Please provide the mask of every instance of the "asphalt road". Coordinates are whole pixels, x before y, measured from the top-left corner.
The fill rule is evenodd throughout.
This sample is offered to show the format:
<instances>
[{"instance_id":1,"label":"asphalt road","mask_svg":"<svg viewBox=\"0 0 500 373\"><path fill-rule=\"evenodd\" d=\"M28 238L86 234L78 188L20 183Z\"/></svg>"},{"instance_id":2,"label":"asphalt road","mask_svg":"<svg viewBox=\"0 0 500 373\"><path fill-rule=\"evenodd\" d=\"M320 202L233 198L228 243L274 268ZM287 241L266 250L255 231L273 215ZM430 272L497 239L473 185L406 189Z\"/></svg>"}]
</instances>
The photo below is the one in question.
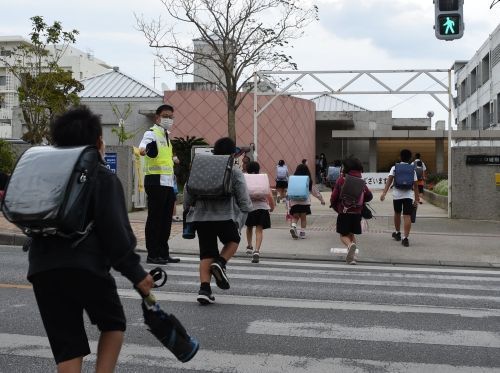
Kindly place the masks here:
<instances>
[{"instance_id":1,"label":"asphalt road","mask_svg":"<svg viewBox=\"0 0 500 373\"><path fill-rule=\"evenodd\" d=\"M201 343L200 351L190 363L181 364L147 332L143 324L139 300L126 279L116 276L129 324L117 372L123 372L324 372L500 372L500 271L458 268L348 265L332 263L274 260L251 265L250 260L236 259L227 266L232 288L226 292L213 286L216 304L201 307L195 300L198 287L197 258L184 256L182 262L166 267L169 277L167 285L155 293L164 309L175 314ZM19 249L0 245L0 372L54 372L54 365L31 288L25 278L28 257ZM93 352L99 334L89 323L88 332ZM93 371L94 354L86 358L85 371Z\"/></svg>"}]
</instances>

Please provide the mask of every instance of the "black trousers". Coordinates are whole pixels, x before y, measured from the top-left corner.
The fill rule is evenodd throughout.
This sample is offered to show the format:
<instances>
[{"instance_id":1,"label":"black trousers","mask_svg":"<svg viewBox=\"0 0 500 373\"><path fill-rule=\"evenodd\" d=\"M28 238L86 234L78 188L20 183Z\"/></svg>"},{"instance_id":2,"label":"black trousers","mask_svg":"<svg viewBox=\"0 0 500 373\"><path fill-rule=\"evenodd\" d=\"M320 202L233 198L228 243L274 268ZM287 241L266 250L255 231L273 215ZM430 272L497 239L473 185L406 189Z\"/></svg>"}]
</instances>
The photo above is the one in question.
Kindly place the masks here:
<instances>
[{"instance_id":1,"label":"black trousers","mask_svg":"<svg viewBox=\"0 0 500 373\"><path fill-rule=\"evenodd\" d=\"M145 228L146 248L148 252L148 256L152 258L167 258L169 255L169 248L168 241L170 237L173 211L176 198L174 192L173 187L169 187L157 185L145 185L145 189L147 196L148 215Z\"/></svg>"}]
</instances>

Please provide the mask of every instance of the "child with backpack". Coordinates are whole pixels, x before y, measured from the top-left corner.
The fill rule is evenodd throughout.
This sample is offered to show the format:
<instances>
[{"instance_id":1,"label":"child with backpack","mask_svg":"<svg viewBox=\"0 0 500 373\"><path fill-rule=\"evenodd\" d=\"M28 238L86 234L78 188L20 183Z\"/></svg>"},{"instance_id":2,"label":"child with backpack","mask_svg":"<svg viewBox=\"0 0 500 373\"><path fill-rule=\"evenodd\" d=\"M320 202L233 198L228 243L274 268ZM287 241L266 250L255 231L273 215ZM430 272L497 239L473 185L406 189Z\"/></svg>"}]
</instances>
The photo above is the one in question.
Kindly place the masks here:
<instances>
[{"instance_id":1,"label":"child with backpack","mask_svg":"<svg viewBox=\"0 0 500 373\"><path fill-rule=\"evenodd\" d=\"M392 234L392 238L401 242L403 246L409 247L409 235L411 228L411 218L413 211L419 203L419 195L416 172L414 166L410 164L412 154L410 150L404 148L400 153L400 158L401 162L391 167L385 187L380 197L380 201L384 201L389 188L394 184L393 193L394 222L395 230ZM403 239L401 236L401 214L402 212L404 221L403 228Z\"/></svg>"},{"instance_id":2,"label":"child with backpack","mask_svg":"<svg viewBox=\"0 0 500 373\"><path fill-rule=\"evenodd\" d=\"M417 160L419 161L414 162L415 170L417 177L417 181L419 196L419 202L420 204L424 203L422 201L424 190L426 175L426 171L425 171L423 162L421 160Z\"/></svg>"},{"instance_id":3,"label":"child with backpack","mask_svg":"<svg viewBox=\"0 0 500 373\"><path fill-rule=\"evenodd\" d=\"M87 236L76 245L73 239L55 235L36 235L31 242L29 249L29 266L27 278L33 285L33 290L58 370L76 372L81 371L83 357L91 353L85 328L84 310L88 315L92 323L98 326L100 333L96 364L96 372L110 372L114 370L123 341L126 324L125 314L118 294L115 280L110 273L111 267L121 273L143 294L147 295L153 286L153 279L140 264L140 256L135 253L136 240L129 222L122 185L116 175L104 166L104 142L102 136L102 127L99 117L83 107L70 110L54 120L50 126L51 138L56 147L93 145L97 148L101 162L98 166L91 196L90 213L93 220L93 228ZM32 177L43 178L39 174Z\"/></svg>"},{"instance_id":4,"label":"child with backpack","mask_svg":"<svg viewBox=\"0 0 500 373\"><path fill-rule=\"evenodd\" d=\"M286 196L286 190L288 187L288 182L289 172L284 160L279 160L276 170L276 181L277 199L277 203L280 203L280 200L285 200Z\"/></svg>"},{"instance_id":5,"label":"child with backpack","mask_svg":"<svg viewBox=\"0 0 500 373\"><path fill-rule=\"evenodd\" d=\"M198 237L200 256L199 274L200 280L200 288L198 293L197 300L201 305L207 305L215 302L210 285L212 275L214 276L217 286L226 291L230 286L226 271L226 265L238 249L241 229L246 220L247 214L252 208L252 203L246 185L245 179L241 170L235 166L230 169L229 185L230 193L218 198L209 198L199 197L191 192L190 184L194 167L193 165L184 193L184 208L186 212L186 223L193 223ZM213 155L234 155L236 150L235 142L227 136L214 142ZM223 243L223 247L219 254L218 239ZM207 183L203 182L198 181L201 186ZM208 178L214 175L208 173Z\"/></svg>"},{"instance_id":6,"label":"child with backpack","mask_svg":"<svg viewBox=\"0 0 500 373\"><path fill-rule=\"evenodd\" d=\"M343 171L332 190L330 202L333 209L338 213L336 226L336 230L340 235L340 239L347 248L346 262L351 265L355 265L356 239L355 235L362 234L361 223L361 213L364 203L368 202L373 199L373 195L362 178L363 167L358 158L348 158L342 162Z\"/></svg>"},{"instance_id":7,"label":"child with backpack","mask_svg":"<svg viewBox=\"0 0 500 373\"><path fill-rule=\"evenodd\" d=\"M247 170L245 177L253 207L251 212L249 212L246 222L246 227L247 244L246 253L252 256L252 263L259 263L260 259L260 250L263 239L263 230L271 227L270 213L275 209L274 200L270 190L268 178L266 174L259 174L260 166L258 162L253 161L248 163ZM252 244L253 228L255 228L255 249ZM267 188L258 185L259 182L267 184Z\"/></svg>"},{"instance_id":8,"label":"child with backpack","mask_svg":"<svg viewBox=\"0 0 500 373\"><path fill-rule=\"evenodd\" d=\"M311 194L320 201L322 205L326 204L316 185L313 185L310 171L307 165L302 163L297 166L294 175L290 179L288 200L290 208L289 212L292 217L290 231L292 238L297 239L299 238L306 239L307 215L311 215L311 208L310 210L311 200L310 196ZM301 225L300 231L297 230L297 223L300 219ZM290 194L292 186L294 190L297 189L298 193L295 195L295 191L291 194ZM301 186L297 184L301 182ZM307 182L303 183L304 179Z\"/></svg>"}]
</instances>

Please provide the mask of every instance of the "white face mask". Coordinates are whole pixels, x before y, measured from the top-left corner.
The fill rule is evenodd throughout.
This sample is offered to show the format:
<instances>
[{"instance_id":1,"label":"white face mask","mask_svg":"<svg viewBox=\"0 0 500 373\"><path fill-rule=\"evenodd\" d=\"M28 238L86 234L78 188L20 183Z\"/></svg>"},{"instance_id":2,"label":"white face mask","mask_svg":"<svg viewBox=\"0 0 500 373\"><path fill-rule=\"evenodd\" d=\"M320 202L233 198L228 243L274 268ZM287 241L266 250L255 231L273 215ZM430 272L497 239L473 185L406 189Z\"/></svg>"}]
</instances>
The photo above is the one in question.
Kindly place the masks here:
<instances>
[{"instance_id":1,"label":"white face mask","mask_svg":"<svg viewBox=\"0 0 500 373\"><path fill-rule=\"evenodd\" d=\"M173 124L173 119L169 118L161 118L160 123L159 125L166 130L170 130L172 128Z\"/></svg>"}]
</instances>

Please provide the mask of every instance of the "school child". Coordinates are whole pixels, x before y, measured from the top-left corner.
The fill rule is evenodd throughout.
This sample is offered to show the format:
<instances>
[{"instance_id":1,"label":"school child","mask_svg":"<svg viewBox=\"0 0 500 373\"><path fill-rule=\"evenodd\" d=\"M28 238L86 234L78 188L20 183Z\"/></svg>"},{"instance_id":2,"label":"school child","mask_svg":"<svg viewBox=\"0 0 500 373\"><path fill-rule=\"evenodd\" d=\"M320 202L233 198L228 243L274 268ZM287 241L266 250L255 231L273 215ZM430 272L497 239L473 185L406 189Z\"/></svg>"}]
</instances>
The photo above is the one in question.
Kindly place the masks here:
<instances>
[{"instance_id":1,"label":"school child","mask_svg":"<svg viewBox=\"0 0 500 373\"><path fill-rule=\"evenodd\" d=\"M321 204L325 206L325 202L321 194L316 186L312 184L312 180L309 167L301 162L296 169L294 175L299 176L309 176L309 193L305 200L289 199L290 211L290 215L292 215L292 220L290 228L291 236L295 239L299 238L304 239L306 238L306 234L307 220L306 216L311 214L310 204L311 205L310 193L319 200L320 200ZM300 231L297 231L297 223L300 218L301 226Z\"/></svg>"},{"instance_id":2,"label":"school child","mask_svg":"<svg viewBox=\"0 0 500 373\"><path fill-rule=\"evenodd\" d=\"M422 204L426 175L426 171L425 171L423 162L421 160L417 160L419 161L414 162L415 170L417 177L417 182L419 198L419 203Z\"/></svg>"},{"instance_id":3,"label":"school child","mask_svg":"<svg viewBox=\"0 0 500 373\"><path fill-rule=\"evenodd\" d=\"M153 279L140 264L140 256L135 253L136 240L129 222L122 185L117 177L103 165L99 167L93 195L93 207L94 227L90 234L73 249L72 240L58 236L37 236L32 239L29 251L29 267L27 277L32 284L39 310L59 372L81 372L83 357L91 353L85 329L84 310L88 315L92 324L96 324L100 331L96 365L96 372L110 372L114 370L123 341L126 324L125 316L114 279L110 272L111 267L118 271L130 281L144 294L148 294L153 285ZM50 128L51 138L55 146L74 146L95 145L104 157L104 142L102 136L102 127L99 117L86 108L76 108L65 113L52 122Z\"/></svg>"},{"instance_id":4,"label":"school child","mask_svg":"<svg viewBox=\"0 0 500 373\"><path fill-rule=\"evenodd\" d=\"M394 182L393 195L394 223L395 229L391 236L397 241L401 241L402 246L409 247L409 235L411 228L411 216L414 208L418 205L419 197L417 181L417 177L414 166L410 164L412 153L407 148L400 151L400 162L391 168L385 187L380 197L380 201L384 201L388 190ZM401 214L403 214L403 238L401 235Z\"/></svg>"},{"instance_id":5,"label":"school child","mask_svg":"<svg viewBox=\"0 0 500 373\"><path fill-rule=\"evenodd\" d=\"M252 202L253 207L251 212L248 215L246 222L246 227L247 244L246 253L252 256L252 263L259 263L260 257L260 250L263 239L263 230L271 227L270 212L273 212L275 206L273 197L269 188L269 194L265 197L261 196L255 197L252 196L252 191L249 185L249 192ZM260 166L258 162L253 161L248 163L247 170L248 174L259 174ZM253 228L255 227L255 236L256 240L255 245L253 249L252 242Z\"/></svg>"},{"instance_id":6,"label":"school child","mask_svg":"<svg viewBox=\"0 0 500 373\"><path fill-rule=\"evenodd\" d=\"M342 173L333 188L330 201L333 208L338 214L336 225L336 232L339 233L341 242L348 248L346 259L347 264L355 265L356 239L356 235L362 234L361 223L361 213L364 203L368 202L374 198L372 193L361 178L363 169L361 162L356 158L348 158L342 162Z\"/></svg>"},{"instance_id":7,"label":"school child","mask_svg":"<svg viewBox=\"0 0 500 373\"><path fill-rule=\"evenodd\" d=\"M280 200L285 200L286 194L286 190L288 186L288 182L289 172L284 160L279 160L276 171L276 181L277 199L277 203L280 203Z\"/></svg>"},{"instance_id":8,"label":"school child","mask_svg":"<svg viewBox=\"0 0 500 373\"><path fill-rule=\"evenodd\" d=\"M193 224L199 240L200 262L199 268L200 286L197 301L202 305L207 305L215 302L210 285L212 274L219 288L226 290L230 288L229 280L226 273L226 265L236 252L240 241L240 234L242 227L246 220L247 214L252 208L252 203L246 185L243 173L238 167L233 167L231 181L231 197L216 199L200 199L190 195L186 187L184 191L184 210L187 211L186 221ZM235 155L236 147L232 139L225 137L215 141L213 155ZM219 254L218 238L224 246Z\"/></svg>"}]
</instances>

